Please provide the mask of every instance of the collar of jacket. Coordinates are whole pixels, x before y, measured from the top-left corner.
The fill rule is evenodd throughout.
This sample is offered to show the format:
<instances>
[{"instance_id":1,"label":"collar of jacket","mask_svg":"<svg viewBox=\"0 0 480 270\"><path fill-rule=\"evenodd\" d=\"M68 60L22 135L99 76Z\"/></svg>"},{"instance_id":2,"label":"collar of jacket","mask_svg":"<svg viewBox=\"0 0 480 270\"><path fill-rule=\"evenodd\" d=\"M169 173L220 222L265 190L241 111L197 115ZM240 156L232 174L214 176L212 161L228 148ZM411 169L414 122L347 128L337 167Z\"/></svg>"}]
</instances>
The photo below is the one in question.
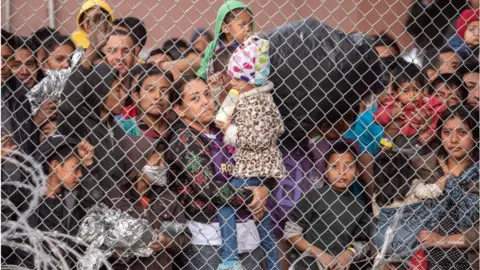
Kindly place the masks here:
<instances>
[{"instance_id":1,"label":"collar of jacket","mask_svg":"<svg viewBox=\"0 0 480 270\"><path fill-rule=\"evenodd\" d=\"M270 92L273 88L274 85L273 84L271 81L267 81L263 86L255 88L247 92L246 92L240 94L240 98L244 98L256 95L263 93Z\"/></svg>"}]
</instances>

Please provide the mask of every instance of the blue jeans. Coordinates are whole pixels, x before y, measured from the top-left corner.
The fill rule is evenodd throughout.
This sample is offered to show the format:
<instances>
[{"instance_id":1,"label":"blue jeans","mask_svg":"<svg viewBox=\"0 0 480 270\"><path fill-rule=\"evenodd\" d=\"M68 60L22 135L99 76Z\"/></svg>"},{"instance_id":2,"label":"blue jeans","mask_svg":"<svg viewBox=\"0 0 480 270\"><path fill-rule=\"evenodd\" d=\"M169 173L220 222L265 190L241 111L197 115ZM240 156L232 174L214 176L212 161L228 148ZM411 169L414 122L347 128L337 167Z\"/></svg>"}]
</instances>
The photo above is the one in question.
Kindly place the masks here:
<instances>
[{"instance_id":1,"label":"blue jeans","mask_svg":"<svg viewBox=\"0 0 480 270\"><path fill-rule=\"evenodd\" d=\"M221 254L221 258L224 263L227 260L238 260L238 246L236 228L235 209L229 206L221 206L218 211L218 218L222 240ZM266 262L267 270L280 270L280 261L274 233L273 230L271 218L267 211L262 220L257 225L257 229L260 237L261 247L266 257ZM258 178L240 179L236 178L229 182L233 187L240 188L246 186L258 186L262 185L262 181Z\"/></svg>"}]
</instances>

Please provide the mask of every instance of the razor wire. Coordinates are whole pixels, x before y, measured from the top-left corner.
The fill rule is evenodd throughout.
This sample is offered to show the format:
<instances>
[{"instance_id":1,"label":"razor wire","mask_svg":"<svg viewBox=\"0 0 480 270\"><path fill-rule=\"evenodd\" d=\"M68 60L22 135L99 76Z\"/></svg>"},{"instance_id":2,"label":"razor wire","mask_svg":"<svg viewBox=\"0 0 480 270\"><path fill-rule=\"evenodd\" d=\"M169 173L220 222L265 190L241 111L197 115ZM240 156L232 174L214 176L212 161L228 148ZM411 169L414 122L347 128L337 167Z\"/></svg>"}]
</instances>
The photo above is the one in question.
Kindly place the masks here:
<instances>
[{"instance_id":1,"label":"razor wire","mask_svg":"<svg viewBox=\"0 0 480 270\"><path fill-rule=\"evenodd\" d=\"M1 7L7 11L2 24L2 267L10 269L466 269L479 269L479 195L479 56L480 26L478 1L429 0L376 2L318 1L205 1L160 3L147 7L146 2L89 0L81 3L51 1L36 9L31 2L4 1ZM68 12L66 27L52 27ZM42 19L41 8L48 8L49 18ZM380 14L366 27L372 12ZM38 28L48 20L50 28ZM379 32L378 22L388 26ZM347 15L338 20L340 10ZM194 31L189 41L186 32Z\"/></svg>"}]
</instances>

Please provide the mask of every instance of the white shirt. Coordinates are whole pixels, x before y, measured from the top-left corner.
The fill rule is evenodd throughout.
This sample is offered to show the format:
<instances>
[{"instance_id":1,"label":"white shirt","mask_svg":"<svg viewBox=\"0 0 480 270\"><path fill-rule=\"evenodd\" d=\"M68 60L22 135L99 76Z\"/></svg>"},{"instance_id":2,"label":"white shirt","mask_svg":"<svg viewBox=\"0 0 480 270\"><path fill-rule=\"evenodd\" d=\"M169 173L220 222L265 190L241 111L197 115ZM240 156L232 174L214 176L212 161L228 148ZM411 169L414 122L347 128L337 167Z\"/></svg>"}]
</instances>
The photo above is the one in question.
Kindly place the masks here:
<instances>
[{"instance_id":1,"label":"white shirt","mask_svg":"<svg viewBox=\"0 0 480 270\"><path fill-rule=\"evenodd\" d=\"M191 244L195 245L214 246L221 246L222 242L219 223L216 222L208 224L201 223L193 221L188 221L187 225L190 230L192 234ZM257 228L253 220L249 220L244 223L236 223L237 229L237 238L239 254L244 253L251 252L260 246L260 239Z\"/></svg>"}]
</instances>

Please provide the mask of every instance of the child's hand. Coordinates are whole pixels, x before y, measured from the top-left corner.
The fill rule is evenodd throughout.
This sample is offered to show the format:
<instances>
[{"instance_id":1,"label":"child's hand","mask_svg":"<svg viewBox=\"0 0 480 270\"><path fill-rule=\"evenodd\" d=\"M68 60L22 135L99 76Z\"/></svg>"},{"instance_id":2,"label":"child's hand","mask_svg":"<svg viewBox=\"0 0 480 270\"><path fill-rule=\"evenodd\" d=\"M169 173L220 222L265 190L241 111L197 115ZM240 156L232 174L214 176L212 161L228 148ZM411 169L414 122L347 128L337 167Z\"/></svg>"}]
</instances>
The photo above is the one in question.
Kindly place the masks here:
<instances>
[{"instance_id":1,"label":"child's hand","mask_svg":"<svg viewBox=\"0 0 480 270\"><path fill-rule=\"evenodd\" d=\"M401 113L402 115L403 110L401 105L397 102L394 102L396 103L392 106L391 115L393 119L394 119L400 116Z\"/></svg>"},{"instance_id":2,"label":"child's hand","mask_svg":"<svg viewBox=\"0 0 480 270\"><path fill-rule=\"evenodd\" d=\"M82 162L84 166L91 166L93 163L94 147L84 139L83 139L78 146L78 155Z\"/></svg>"},{"instance_id":3,"label":"child's hand","mask_svg":"<svg viewBox=\"0 0 480 270\"><path fill-rule=\"evenodd\" d=\"M221 133L226 133L227 130L230 125L230 122L224 123L226 122L216 121L214 122L217 127L223 132Z\"/></svg>"},{"instance_id":4,"label":"child's hand","mask_svg":"<svg viewBox=\"0 0 480 270\"><path fill-rule=\"evenodd\" d=\"M344 251L336 257L334 264L335 264L334 269L347 269L352 262L353 260L354 255L351 250L346 250Z\"/></svg>"},{"instance_id":5,"label":"child's hand","mask_svg":"<svg viewBox=\"0 0 480 270\"><path fill-rule=\"evenodd\" d=\"M1 153L2 157L6 157L8 154L7 150L13 151L17 149L18 147L17 145L13 145L12 143L11 136L9 135L5 135L1 137Z\"/></svg>"}]
</instances>

